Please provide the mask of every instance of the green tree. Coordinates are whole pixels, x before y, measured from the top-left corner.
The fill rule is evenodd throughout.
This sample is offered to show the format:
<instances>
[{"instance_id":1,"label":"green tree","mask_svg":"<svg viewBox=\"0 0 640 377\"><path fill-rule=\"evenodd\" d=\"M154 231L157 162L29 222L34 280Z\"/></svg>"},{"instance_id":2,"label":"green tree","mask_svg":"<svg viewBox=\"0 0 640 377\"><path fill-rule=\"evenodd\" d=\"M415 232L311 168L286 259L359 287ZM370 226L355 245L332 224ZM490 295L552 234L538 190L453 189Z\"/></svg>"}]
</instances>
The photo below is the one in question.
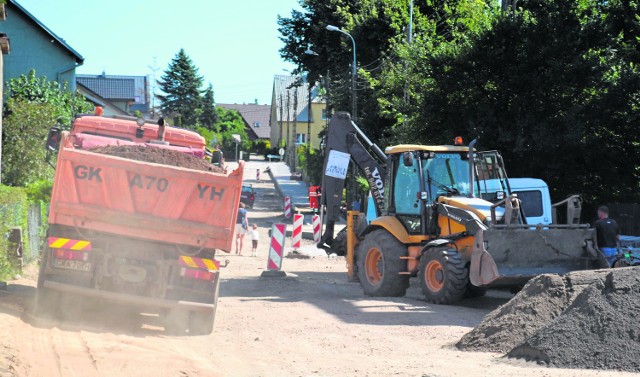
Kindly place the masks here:
<instances>
[{"instance_id":1,"label":"green tree","mask_svg":"<svg viewBox=\"0 0 640 377\"><path fill-rule=\"evenodd\" d=\"M52 105L51 109L53 118L60 121L60 125L65 129L69 129L72 122L76 115L82 113L88 113L92 112L93 107L83 96L78 93L72 93L68 91L66 82L61 87L56 81L47 81L45 77L37 77L35 70L30 70L28 74L7 81L7 96L15 101L6 103L5 110L5 116L11 115L13 109L12 104L25 102L34 103L44 103ZM50 126L54 125L54 123L40 125L46 129Z\"/></svg>"},{"instance_id":2,"label":"green tree","mask_svg":"<svg viewBox=\"0 0 640 377\"><path fill-rule=\"evenodd\" d=\"M202 100L202 111L199 123L203 126L209 129L213 129L217 121L217 115L215 107L214 95L213 88L210 83L205 91Z\"/></svg>"},{"instance_id":3,"label":"green tree","mask_svg":"<svg viewBox=\"0 0 640 377\"><path fill-rule=\"evenodd\" d=\"M48 133L48 128L56 123L56 114L58 110L53 104L45 103L29 102L23 99L9 99L8 105L13 111L4 119L2 139L3 146L2 165L2 183L11 186L24 186L42 179L51 179L53 171L45 161L46 150L44 146Z\"/></svg>"},{"instance_id":4,"label":"green tree","mask_svg":"<svg viewBox=\"0 0 640 377\"><path fill-rule=\"evenodd\" d=\"M163 115L173 119L174 125L189 128L195 128L202 113L202 99L200 89L203 83L203 78L198 73L198 69L182 48L170 63L168 68L158 82L159 87L164 94L156 95L161 101L160 109Z\"/></svg>"}]
</instances>

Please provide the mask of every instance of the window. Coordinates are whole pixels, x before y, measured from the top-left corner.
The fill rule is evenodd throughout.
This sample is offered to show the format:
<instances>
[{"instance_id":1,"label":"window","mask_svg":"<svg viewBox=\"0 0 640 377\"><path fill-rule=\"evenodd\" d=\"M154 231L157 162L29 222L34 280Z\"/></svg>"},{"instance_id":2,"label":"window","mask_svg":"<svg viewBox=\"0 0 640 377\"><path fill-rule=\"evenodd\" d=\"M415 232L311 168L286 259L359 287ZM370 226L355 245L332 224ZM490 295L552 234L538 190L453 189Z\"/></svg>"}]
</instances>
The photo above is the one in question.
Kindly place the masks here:
<instances>
[{"instance_id":1,"label":"window","mask_svg":"<svg viewBox=\"0 0 640 377\"><path fill-rule=\"evenodd\" d=\"M328 119L328 115L327 110L325 107L323 110L322 108L321 115L321 120L326 120Z\"/></svg>"},{"instance_id":2,"label":"window","mask_svg":"<svg viewBox=\"0 0 640 377\"><path fill-rule=\"evenodd\" d=\"M302 144L306 144L307 135L303 133L298 133L296 136L296 144L298 145Z\"/></svg>"},{"instance_id":3,"label":"window","mask_svg":"<svg viewBox=\"0 0 640 377\"><path fill-rule=\"evenodd\" d=\"M524 212L526 217L538 217L543 215L543 210L542 195L540 191L532 190L530 191L520 191L514 192L518 197L521 201L522 208Z\"/></svg>"},{"instance_id":4,"label":"window","mask_svg":"<svg viewBox=\"0 0 640 377\"><path fill-rule=\"evenodd\" d=\"M259 128L261 126L260 122L254 122L254 128Z\"/></svg>"}]
</instances>

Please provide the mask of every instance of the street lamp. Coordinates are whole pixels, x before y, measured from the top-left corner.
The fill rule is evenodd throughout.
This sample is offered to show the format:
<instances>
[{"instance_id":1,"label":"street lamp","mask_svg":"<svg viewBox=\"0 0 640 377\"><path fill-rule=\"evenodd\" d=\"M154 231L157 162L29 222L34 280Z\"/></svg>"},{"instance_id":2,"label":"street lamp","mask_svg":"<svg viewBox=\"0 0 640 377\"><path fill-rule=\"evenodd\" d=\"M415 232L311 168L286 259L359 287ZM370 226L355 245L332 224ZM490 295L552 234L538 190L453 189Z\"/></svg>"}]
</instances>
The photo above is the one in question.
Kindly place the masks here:
<instances>
[{"instance_id":1,"label":"street lamp","mask_svg":"<svg viewBox=\"0 0 640 377\"><path fill-rule=\"evenodd\" d=\"M350 34L335 26L331 25L327 25L326 29L330 31L334 31L339 32L348 36L351 40L353 47L353 51L352 74L352 116L355 120L357 116L357 110L356 87L356 77L357 73L356 64L356 46L355 42L353 38Z\"/></svg>"}]
</instances>

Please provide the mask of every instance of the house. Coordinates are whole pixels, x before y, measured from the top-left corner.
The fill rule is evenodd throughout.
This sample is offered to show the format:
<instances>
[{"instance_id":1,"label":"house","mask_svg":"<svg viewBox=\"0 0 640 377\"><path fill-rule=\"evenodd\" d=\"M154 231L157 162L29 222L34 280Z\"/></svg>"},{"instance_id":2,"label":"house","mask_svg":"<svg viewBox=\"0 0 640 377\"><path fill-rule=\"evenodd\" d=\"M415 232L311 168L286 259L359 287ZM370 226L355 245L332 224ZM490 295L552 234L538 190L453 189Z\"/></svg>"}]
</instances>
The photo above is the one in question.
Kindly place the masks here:
<instances>
[{"instance_id":1,"label":"house","mask_svg":"<svg viewBox=\"0 0 640 377\"><path fill-rule=\"evenodd\" d=\"M4 58L4 82L28 74L30 70L34 69L38 77L45 76L47 80L67 83L69 91L76 91L76 68L84 63L84 58L63 39L58 36L30 13L15 0L7 0L5 7L7 15L6 20L0 24L0 32L7 34L11 39L12 53Z\"/></svg>"},{"instance_id":2,"label":"house","mask_svg":"<svg viewBox=\"0 0 640 377\"><path fill-rule=\"evenodd\" d=\"M6 33L0 33L0 82L4 82L4 55L10 53L10 46L9 39ZM2 142L2 116L3 112L2 105L4 102L4 92L3 87L4 86L0 85L0 172L1 170ZM6 8L4 4L0 4L0 21L6 21Z\"/></svg>"},{"instance_id":3,"label":"house","mask_svg":"<svg viewBox=\"0 0 640 377\"><path fill-rule=\"evenodd\" d=\"M78 74L76 78L79 90L90 101L97 105L103 106L105 115L133 115L135 111L140 111L144 117L149 117L150 108L149 101L148 80L147 76L127 76L107 75L103 72L101 75L82 74Z\"/></svg>"},{"instance_id":4,"label":"house","mask_svg":"<svg viewBox=\"0 0 640 377\"><path fill-rule=\"evenodd\" d=\"M319 94L318 86L312 86L309 92L309 85L306 81L306 76L301 77L281 75L275 75L274 80L270 110L270 138L272 146L291 144L305 144L309 141L312 148L320 148L320 133L325 127L328 121L326 114L326 102Z\"/></svg>"},{"instance_id":5,"label":"house","mask_svg":"<svg viewBox=\"0 0 640 377\"><path fill-rule=\"evenodd\" d=\"M268 141L270 138L270 128L269 119L271 110L269 105L247 104L216 104L216 106L231 110L235 110L239 112L246 124L245 128L250 140L264 140Z\"/></svg>"}]
</instances>

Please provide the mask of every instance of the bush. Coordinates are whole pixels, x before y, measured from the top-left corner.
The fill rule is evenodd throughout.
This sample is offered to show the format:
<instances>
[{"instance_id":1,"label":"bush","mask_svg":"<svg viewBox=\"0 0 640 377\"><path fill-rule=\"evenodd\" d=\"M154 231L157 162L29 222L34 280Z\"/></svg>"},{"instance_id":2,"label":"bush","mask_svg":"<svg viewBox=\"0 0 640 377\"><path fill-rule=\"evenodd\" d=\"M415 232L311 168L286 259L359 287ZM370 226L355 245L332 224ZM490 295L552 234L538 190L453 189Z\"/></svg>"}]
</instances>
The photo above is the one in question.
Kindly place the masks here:
<instances>
[{"instance_id":1,"label":"bush","mask_svg":"<svg viewBox=\"0 0 640 377\"><path fill-rule=\"evenodd\" d=\"M19 268L14 259L9 258L9 248L8 235L10 227L19 226L26 232L27 226L27 213L28 205L27 196L24 189L0 185L0 220L0 280L6 280L11 278L15 275ZM29 245L27 237L23 238L24 244L24 253L29 254Z\"/></svg>"},{"instance_id":2,"label":"bush","mask_svg":"<svg viewBox=\"0 0 640 377\"><path fill-rule=\"evenodd\" d=\"M304 145L297 148L297 165L303 172L306 176L310 184L315 185L320 185L322 181L324 157L319 149L311 149L309 159L307 162L307 154L308 146Z\"/></svg>"},{"instance_id":3,"label":"bush","mask_svg":"<svg viewBox=\"0 0 640 377\"><path fill-rule=\"evenodd\" d=\"M32 103L21 100L15 101L10 99L9 103L12 110L9 116L4 121L2 137L3 142L2 159L2 183L11 186L25 186L38 180L52 177L53 170L45 161L45 144L49 128L56 124L56 119L52 114L53 106L45 103Z\"/></svg>"}]
</instances>

